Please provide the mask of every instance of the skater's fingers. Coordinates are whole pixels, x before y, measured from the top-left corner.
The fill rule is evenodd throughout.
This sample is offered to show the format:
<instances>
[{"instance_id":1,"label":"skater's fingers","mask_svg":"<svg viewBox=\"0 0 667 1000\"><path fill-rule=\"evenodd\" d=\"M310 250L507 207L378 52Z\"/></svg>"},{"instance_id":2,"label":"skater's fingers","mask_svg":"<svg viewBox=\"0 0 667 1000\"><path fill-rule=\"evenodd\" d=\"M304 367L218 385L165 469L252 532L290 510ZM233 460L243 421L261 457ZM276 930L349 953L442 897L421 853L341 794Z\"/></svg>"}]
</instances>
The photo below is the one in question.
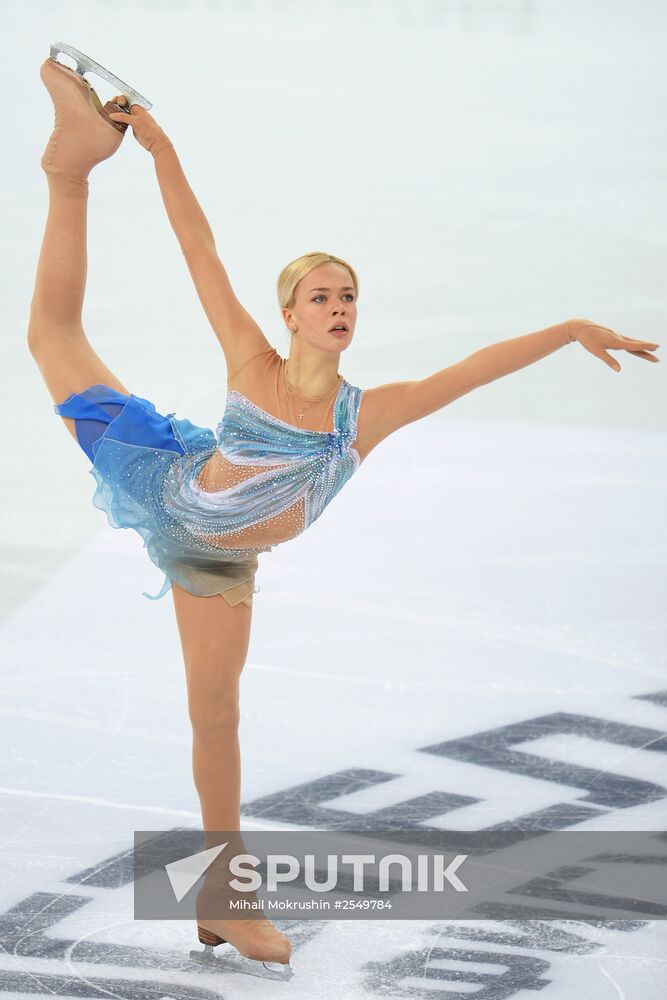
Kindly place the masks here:
<instances>
[{"instance_id":1,"label":"skater's fingers","mask_svg":"<svg viewBox=\"0 0 667 1000\"><path fill-rule=\"evenodd\" d=\"M120 117L117 117L116 120L121 121L126 121L130 122L134 120L138 117L139 113L145 110L139 105L135 105L130 106L129 113L125 112L115 114L120 114Z\"/></svg>"},{"instance_id":2,"label":"skater's fingers","mask_svg":"<svg viewBox=\"0 0 667 1000\"><path fill-rule=\"evenodd\" d=\"M112 113L118 113L118 106L113 100L109 100L103 107L103 111L106 117L110 117ZM129 127L127 122L120 122L117 124L121 125L124 131Z\"/></svg>"}]
</instances>

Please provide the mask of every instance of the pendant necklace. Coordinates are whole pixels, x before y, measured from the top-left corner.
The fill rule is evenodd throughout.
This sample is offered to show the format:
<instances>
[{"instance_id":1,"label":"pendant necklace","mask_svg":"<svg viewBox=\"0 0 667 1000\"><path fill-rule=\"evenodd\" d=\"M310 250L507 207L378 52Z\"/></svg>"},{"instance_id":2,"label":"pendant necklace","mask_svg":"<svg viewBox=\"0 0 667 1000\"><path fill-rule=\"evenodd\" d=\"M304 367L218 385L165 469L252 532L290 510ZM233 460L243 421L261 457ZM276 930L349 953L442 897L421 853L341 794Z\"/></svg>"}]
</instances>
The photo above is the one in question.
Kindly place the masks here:
<instances>
[{"instance_id":1,"label":"pendant necklace","mask_svg":"<svg viewBox=\"0 0 667 1000\"><path fill-rule=\"evenodd\" d=\"M343 376L338 375L336 385L332 387L329 391L317 397L303 397L298 395L292 387L288 379L286 366L283 366L284 383L289 394L293 397L298 400L301 405L301 409L298 415L299 420L303 419L304 413L313 406L325 399L343 380ZM305 401L306 405L302 405Z\"/></svg>"}]
</instances>

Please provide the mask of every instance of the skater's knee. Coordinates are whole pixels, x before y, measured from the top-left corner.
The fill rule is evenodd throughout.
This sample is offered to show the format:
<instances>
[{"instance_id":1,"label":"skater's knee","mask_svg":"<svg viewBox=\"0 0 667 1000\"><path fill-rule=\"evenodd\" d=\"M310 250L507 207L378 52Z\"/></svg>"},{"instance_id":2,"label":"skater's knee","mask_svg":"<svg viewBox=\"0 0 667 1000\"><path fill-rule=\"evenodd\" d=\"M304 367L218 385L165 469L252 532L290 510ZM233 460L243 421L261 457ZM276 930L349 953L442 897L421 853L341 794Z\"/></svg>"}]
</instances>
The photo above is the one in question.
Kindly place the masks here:
<instances>
[{"instance_id":1,"label":"skater's knee","mask_svg":"<svg viewBox=\"0 0 667 1000\"><path fill-rule=\"evenodd\" d=\"M238 691L228 691L204 698L191 699L189 703L189 716L194 735L201 738L216 738L237 731L240 720L240 711Z\"/></svg>"},{"instance_id":2,"label":"skater's knee","mask_svg":"<svg viewBox=\"0 0 667 1000\"><path fill-rule=\"evenodd\" d=\"M40 324L31 323L28 328L27 337L27 342L28 350L35 359L38 355L42 351L45 340L44 330Z\"/></svg>"},{"instance_id":3,"label":"skater's knee","mask_svg":"<svg viewBox=\"0 0 667 1000\"><path fill-rule=\"evenodd\" d=\"M69 345L77 345L86 335L81 327L56 328L46 320L31 318L27 332L27 345L30 352L37 361L50 353L61 351Z\"/></svg>"}]
</instances>

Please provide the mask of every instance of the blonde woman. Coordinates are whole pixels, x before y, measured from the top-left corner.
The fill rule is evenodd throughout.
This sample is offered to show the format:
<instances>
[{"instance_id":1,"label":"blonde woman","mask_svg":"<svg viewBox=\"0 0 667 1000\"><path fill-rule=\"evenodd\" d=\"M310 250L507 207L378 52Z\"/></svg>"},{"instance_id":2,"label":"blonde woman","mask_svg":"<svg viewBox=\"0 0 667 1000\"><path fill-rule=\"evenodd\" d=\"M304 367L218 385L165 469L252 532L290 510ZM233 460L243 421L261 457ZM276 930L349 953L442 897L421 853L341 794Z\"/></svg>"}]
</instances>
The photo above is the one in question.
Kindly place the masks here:
<instances>
[{"instance_id":1,"label":"blonde woman","mask_svg":"<svg viewBox=\"0 0 667 1000\"><path fill-rule=\"evenodd\" d=\"M189 714L193 732L193 769L205 831L240 831L239 680L248 650L258 554L300 534L315 520L379 442L403 426L428 415L475 389L576 342L613 370L620 369L608 350L623 351L655 363L657 344L625 337L588 320L574 319L486 347L424 379L395 382L362 391L339 374L340 357L353 341L357 321L358 279L350 263L324 252L308 253L286 265L278 280L279 305L291 339L288 359L281 358L234 294L205 216L184 175L174 145L146 108L120 95L103 107L84 76L59 62L53 48L40 73L54 103L56 122L41 161L49 187L49 206L30 313L28 345L65 426L87 455L96 484L93 500L114 527L131 527L143 537L149 557L166 575L158 599L171 589L186 671ZM226 408L215 433L172 414L161 415L150 401L132 393L93 351L80 320L86 279L86 229L89 175L94 166L117 151L127 127L152 157L165 208L207 316L224 353L228 371ZM198 918L199 940L210 946L229 941L252 967L289 969L291 944L267 919L221 920Z\"/></svg>"}]
</instances>

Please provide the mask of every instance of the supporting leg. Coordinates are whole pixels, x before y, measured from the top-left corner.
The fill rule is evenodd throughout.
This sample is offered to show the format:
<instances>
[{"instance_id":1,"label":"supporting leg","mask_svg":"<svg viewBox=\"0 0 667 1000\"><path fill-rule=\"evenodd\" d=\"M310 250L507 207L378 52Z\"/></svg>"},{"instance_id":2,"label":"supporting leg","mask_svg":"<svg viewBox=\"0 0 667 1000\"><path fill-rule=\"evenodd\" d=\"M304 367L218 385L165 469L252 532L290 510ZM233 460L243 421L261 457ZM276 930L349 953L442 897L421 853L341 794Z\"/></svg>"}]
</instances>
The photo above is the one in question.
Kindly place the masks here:
<instances>
[{"instance_id":1,"label":"supporting leg","mask_svg":"<svg viewBox=\"0 0 667 1000\"><path fill-rule=\"evenodd\" d=\"M189 713L193 731L193 774L200 800L206 845L215 846L221 842L215 833L229 831L235 850L243 849L240 833L240 755L238 738L239 710L239 678L246 660L249 643L252 607L243 601L231 607L222 596L196 597L173 581L172 592L186 670ZM197 920L200 927L234 946L241 954L253 960L288 963L291 950L290 942L266 919L215 919L206 917ZM213 865L209 883L204 885L198 896L201 912L215 914L215 900L221 898L215 884L221 870Z\"/></svg>"},{"instance_id":2,"label":"supporting leg","mask_svg":"<svg viewBox=\"0 0 667 1000\"><path fill-rule=\"evenodd\" d=\"M196 597L173 581L172 591L186 672L189 714L193 733L193 777L200 798L204 830L238 830L240 826L240 754L238 738L239 708L239 679L246 660L249 643L252 607L243 602L230 607L221 595L210 597Z\"/></svg>"}]
</instances>

